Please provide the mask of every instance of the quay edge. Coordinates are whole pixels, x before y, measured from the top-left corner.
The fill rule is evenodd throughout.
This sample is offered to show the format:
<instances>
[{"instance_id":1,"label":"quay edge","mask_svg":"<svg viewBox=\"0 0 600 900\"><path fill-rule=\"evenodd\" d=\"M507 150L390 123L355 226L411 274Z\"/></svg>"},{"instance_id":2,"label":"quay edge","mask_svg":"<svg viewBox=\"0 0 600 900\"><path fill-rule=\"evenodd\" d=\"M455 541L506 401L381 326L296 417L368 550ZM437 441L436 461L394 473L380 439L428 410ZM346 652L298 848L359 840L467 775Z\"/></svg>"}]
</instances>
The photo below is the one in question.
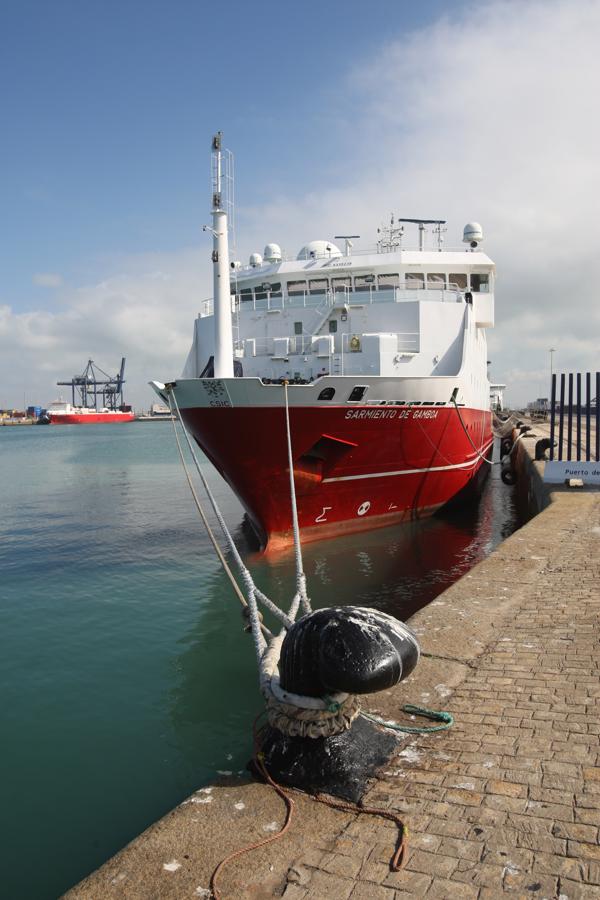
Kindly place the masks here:
<instances>
[{"instance_id":1,"label":"quay edge","mask_svg":"<svg viewBox=\"0 0 600 900\"><path fill-rule=\"evenodd\" d=\"M222 874L223 898L336 898L395 900L401 896L487 898L515 891L537 896L600 897L600 749L600 653L596 636L600 602L600 492L543 485L543 463L535 462L535 439L521 440L515 454L519 490L532 511L541 512L410 621L421 640L424 657L414 673L398 687L370 698L370 710L387 718L401 718L400 707L407 702L447 709L456 717L453 729L437 734L402 737L397 755L372 783L362 802L401 814L410 830L407 867L395 874L388 868L396 837L394 825L379 818L338 812L298 794L293 824L282 840L234 860ZM196 792L65 895L68 900L207 897L211 873L223 856L267 835L273 823L284 823L284 805L270 788L243 778L226 780Z\"/></svg>"}]
</instances>

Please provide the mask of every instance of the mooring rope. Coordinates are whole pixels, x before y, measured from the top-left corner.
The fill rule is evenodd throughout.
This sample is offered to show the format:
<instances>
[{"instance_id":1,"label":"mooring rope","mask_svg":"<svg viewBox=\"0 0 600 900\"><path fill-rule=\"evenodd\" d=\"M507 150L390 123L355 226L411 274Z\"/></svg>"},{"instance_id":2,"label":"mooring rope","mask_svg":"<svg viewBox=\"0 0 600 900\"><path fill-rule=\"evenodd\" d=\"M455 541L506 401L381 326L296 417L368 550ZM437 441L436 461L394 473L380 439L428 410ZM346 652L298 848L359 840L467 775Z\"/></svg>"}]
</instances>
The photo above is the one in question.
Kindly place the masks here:
<instances>
[{"instance_id":1,"label":"mooring rope","mask_svg":"<svg viewBox=\"0 0 600 900\"><path fill-rule=\"evenodd\" d=\"M375 723L383 726L391 730L402 732L418 734L424 734L437 732L446 730L454 724L454 719L451 713L444 711L439 711L406 703L401 709L408 714L424 717L442 723L434 726L411 726L398 723L392 720L387 720L370 713L365 712L361 713L363 717Z\"/></svg>"},{"instance_id":2,"label":"mooring rope","mask_svg":"<svg viewBox=\"0 0 600 900\"><path fill-rule=\"evenodd\" d=\"M201 467L188 432L183 422L178 403L171 385L165 386L180 457L194 500L211 541L243 607L253 636L259 672L260 690L275 710L278 704L311 711L307 718L321 728L321 719L330 720L329 729L333 728L332 722L336 722L339 733L347 728L347 715L331 716L332 711L337 712L350 699L348 694L340 693L324 698L300 695L282 688L279 681L278 666L281 646L287 632L293 625L301 606L305 614L313 611L306 590L306 580L303 569L293 470L293 462L287 388L285 383L285 403L288 461L290 468L290 487L296 566L296 590L287 614L264 594L255 584L249 571L243 561ZM176 425L177 420L181 427L190 453L208 498L222 530L226 542L240 571L246 591L246 596L242 593L214 535L194 487L183 453ZM282 625L281 631L275 635L263 625L258 607L258 600L268 610L279 619ZM282 713L281 720L283 724L286 714Z\"/></svg>"},{"instance_id":3,"label":"mooring rope","mask_svg":"<svg viewBox=\"0 0 600 900\"><path fill-rule=\"evenodd\" d=\"M461 425L473 449L478 457L484 462L491 466L502 465L503 460L499 460L493 461L484 456L476 446L473 441L464 422L458 405L454 396L452 396L451 400L456 410ZM512 456L514 449L518 442L522 439L523 435L521 432L514 441L508 454L505 454L510 458Z\"/></svg>"},{"instance_id":4,"label":"mooring rope","mask_svg":"<svg viewBox=\"0 0 600 900\"><path fill-rule=\"evenodd\" d=\"M286 436L290 484L290 494L292 513L292 520L296 570L296 583L302 606L306 614L311 612L311 606L307 596L306 587L306 580L303 569L303 562L302 557L295 485L290 422L289 415L288 382L284 380L285 417L286 421Z\"/></svg>"},{"instance_id":5,"label":"mooring rope","mask_svg":"<svg viewBox=\"0 0 600 900\"><path fill-rule=\"evenodd\" d=\"M295 809L295 803L290 793L301 793L308 798L325 805L335 810L361 815L377 816L394 822L398 829L398 836L395 850L390 860L390 870L395 873L402 869L406 861L406 853L408 838L408 829L403 820L395 813L382 809L349 803L339 803L322 794L308 795L295 789L286 790L272 778L265 764L264 755L261 750L260 743L261 732L257 730L257 721L265 713L260 713L253 722L253 738L254 752L252 761L256 769L286 804L286 814L284 823L280 831L232 852L221 860L211 875L210 888L215 900L223 900L218 883L219 876L226 865L233 860L244 854L280 839L289 829Z\"/></svg>"}]
</instances>

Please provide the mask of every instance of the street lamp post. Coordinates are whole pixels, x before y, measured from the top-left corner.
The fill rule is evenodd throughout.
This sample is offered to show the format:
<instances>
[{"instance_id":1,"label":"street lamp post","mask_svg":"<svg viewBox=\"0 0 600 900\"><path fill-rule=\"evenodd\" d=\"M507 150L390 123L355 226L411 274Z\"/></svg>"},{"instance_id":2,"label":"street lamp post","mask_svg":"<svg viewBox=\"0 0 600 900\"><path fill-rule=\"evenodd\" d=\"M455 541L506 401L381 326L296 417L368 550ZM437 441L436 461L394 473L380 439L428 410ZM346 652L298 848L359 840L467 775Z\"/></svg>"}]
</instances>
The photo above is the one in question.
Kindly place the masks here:
<instances>
[{"instance_id":1,"label":"street lamp post","mask_svg":"<svg viewBox=\"0 0 600 900\"><path fill-rule=\"evenodd\" d=\"M556 348L551 348L549 349L550 357L550 370L551 380L552 382L553 368L553 355L556 351Z\"/></svg>"}]
</instances>

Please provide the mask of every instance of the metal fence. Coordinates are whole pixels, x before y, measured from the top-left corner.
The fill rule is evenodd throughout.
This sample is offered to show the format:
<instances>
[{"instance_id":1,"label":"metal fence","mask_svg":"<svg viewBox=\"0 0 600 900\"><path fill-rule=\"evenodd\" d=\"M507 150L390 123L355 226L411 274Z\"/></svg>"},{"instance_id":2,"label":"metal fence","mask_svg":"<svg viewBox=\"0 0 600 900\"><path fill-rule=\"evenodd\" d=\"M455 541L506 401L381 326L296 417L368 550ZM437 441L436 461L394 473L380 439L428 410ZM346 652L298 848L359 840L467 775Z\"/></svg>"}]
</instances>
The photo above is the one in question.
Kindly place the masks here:
<instances>
[{"instance_id":1,"label":"metal fence","mask_svg":"<svg viewBox=\"0 0 600 900\"><path fill-rule=\"evenodd\" d=\"M550 460L567 461L600 461L600 372L592 373L581 373L553 374L552 378L550 411L551 415L550 428ZM559 387L557 393L557 381L560 377Z\"/></svg>"}]
</instances>

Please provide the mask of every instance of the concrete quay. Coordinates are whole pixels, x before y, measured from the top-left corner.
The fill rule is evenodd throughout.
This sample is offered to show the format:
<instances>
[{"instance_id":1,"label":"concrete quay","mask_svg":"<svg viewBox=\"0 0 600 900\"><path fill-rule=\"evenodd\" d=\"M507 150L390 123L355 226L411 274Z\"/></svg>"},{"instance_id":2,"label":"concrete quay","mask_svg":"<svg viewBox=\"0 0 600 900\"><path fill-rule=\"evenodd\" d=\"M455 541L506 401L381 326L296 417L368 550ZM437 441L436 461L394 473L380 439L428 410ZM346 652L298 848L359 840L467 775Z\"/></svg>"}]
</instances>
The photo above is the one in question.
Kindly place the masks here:
<instances>
[{"instance_id":1,"label":"concrete quay","mask_svg":"<svg viewBox=\"0 0 600 900\"><path fill-rule=\"evenodd\" d=\"M391 873L389 863L396 843L396 826L384 819L334 810L294 792L296 808L291 827L281 840L235 859L222 873L220 888L226 900L259 900L281 896L288 900L397 900L404 897L449 898L542 897L554 900L600 899L600 650L598 641L600 606L600 491L570 489L547 491L540 479L544 464L532 461L535 440L522 440L517 458L521 487L530 506L544 510L410 621L419 634L425 655L413 675L394 690L369 697L370 711L402 721L401 705L408 702L450 710L456 725L447 732L402 737L395 756L373 781L362 802L401 814L409 830L407 860L403 870ZM70 900L210 897L209 882L214 867L225 855L276 831L284 822L284 804L269 787L240 778L201 789L64 896Z\"/></svg>"}]
</instances>

